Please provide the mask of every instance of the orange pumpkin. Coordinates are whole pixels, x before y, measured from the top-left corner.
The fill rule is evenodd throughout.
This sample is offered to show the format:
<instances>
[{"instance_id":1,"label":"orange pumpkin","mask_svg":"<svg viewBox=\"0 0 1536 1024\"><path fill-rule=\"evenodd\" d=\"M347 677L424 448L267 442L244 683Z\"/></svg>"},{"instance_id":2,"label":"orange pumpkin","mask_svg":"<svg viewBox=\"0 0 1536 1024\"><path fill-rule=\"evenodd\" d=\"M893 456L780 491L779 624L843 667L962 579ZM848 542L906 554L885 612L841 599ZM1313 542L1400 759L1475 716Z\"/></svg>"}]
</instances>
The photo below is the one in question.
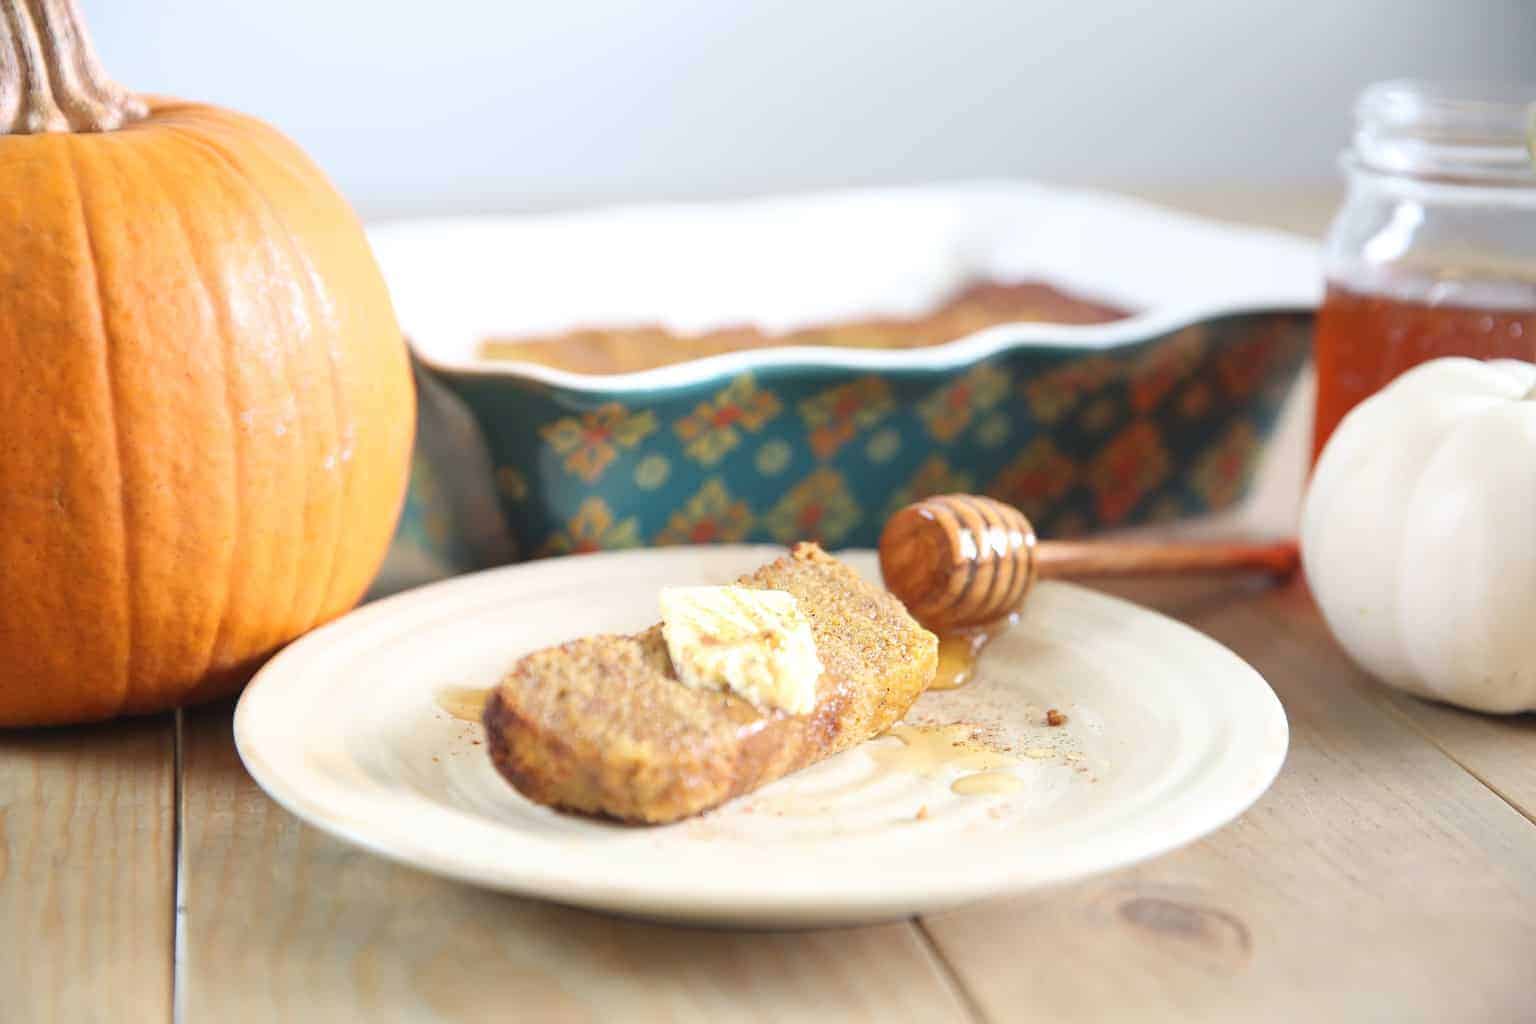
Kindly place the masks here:
<instances>
[{"instance_id":1,"label":"orange pumpkin","mask_svg":"<svg viewBox=\"0 0 1536 1024\"><path fill-rule=\"evenodd\" d=\"M386 289L354 212L314 164L290 141L257 119L195 103L132 97L100 74L73 0L0 0L0 520L0 725L67 723L155 711L233 693L270 652L357 602L381 565L403 498L416 413L407 357Z\"/></svg>"}]
</instances>

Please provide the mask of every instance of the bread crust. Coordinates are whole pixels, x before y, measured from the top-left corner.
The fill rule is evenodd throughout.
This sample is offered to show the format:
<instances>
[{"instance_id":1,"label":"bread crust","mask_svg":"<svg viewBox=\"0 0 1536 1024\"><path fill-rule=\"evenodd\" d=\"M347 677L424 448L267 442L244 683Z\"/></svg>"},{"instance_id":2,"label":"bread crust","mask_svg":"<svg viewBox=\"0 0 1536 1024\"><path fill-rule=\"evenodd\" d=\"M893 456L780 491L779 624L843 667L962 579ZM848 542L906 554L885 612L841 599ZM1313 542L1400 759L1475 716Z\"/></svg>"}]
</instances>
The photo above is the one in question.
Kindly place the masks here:
<instances>
[{"instance_id":1,"label":"bread crust","mask_svg":"<svg viewBox=\"0 0 1536 1024\"><path fill-rule=\"evenodd\" d=\"M544 805L637 823L665 823L692 816L888 730L930 685L936 668L937 638L914 621L899 601L814 545L806 543L738 581L741 586L789 591L808 618L823 667L815 710L801 717L759 708L733 694L691 689L676 680L659 625L637 634L586 637L522 657L494 690L483 713L490 754L500 773L525 796Z\"/></svg>"}]
</instances>

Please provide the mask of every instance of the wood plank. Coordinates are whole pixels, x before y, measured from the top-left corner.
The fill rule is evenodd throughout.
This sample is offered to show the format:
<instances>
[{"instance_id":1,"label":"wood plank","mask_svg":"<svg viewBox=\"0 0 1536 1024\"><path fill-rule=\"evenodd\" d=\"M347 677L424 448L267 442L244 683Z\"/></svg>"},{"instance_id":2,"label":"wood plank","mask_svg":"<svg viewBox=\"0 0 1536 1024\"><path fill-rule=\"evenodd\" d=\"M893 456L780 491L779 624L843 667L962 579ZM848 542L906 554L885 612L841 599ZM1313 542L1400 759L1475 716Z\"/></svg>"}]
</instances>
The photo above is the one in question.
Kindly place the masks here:
<instances>
[{"instance_id":1,"label":"wood plank","mask_svg":"<svg viewBox=\"0 0 1536 1024\"><path fill-rule=\"evenodd\" d=\"M86 728L0 732L0 990L0 1021L73 1021L170 1020L172 987L172 909L174 905L174 719L165 716Z\"/></svg>"},{"instance_id":2,"label":"wood plank","mask_svg":"<svg viewBox=\"0 0 1536 1024\"><path fill-rule=\"evenodd\" d=\"M1055 1020L1308 1020L1320 1007L1327 1020L1536 1020L1529 950L1536 947L1536 827L1382 706L1371 685L1327 638L1304 589L1295 586L1252 599L1204 603L1186 618L1244 656L1268 677L1284 702L1293 727L1290 757L1274 789L1238 822L1203 842L1133 870L1046 894L987 904L924 921L942 954L989 1018L1006 1021L1025 1013Z\"/></svg>"},{"instance_id":3,"label":"wood plank","mask_svg":"<svg viewBox=\"0 0 1536 1024\"><path fill-rule=\"evenodd\" d=\"M1395 712L1401 715L1440 749L1536 823L1536 714L1505 716L1484 715L1418 699L1382 688L1378 694Z\"/></svg>"},{"instance_id":4,"label":"wood plank","mask_svg":"<svg viewBox=\"0 0 1536 1024\"><path fill-rule=\"evenodd\" d=\"M910 924L800 934L732 933L655 926L474 890L391 864L305 827L266 798L246 775L233 749L228 707L189 715L184 728L181 999L187 1022L261 1020L480 1021L493 1019L559 1021L967 1020L967 1015L918 931Z\"/></svg>"}]
</instances>

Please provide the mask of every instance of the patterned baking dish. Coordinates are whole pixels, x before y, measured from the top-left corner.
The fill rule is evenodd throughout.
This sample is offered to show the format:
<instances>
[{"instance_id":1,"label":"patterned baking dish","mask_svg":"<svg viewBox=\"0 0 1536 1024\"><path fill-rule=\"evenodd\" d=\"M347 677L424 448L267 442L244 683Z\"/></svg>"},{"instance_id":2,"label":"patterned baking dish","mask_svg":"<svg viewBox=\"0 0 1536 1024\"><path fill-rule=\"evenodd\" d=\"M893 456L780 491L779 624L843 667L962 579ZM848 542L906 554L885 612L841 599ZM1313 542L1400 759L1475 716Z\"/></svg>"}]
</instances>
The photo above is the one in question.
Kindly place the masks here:
<instances>
[{"instance_id":1,"label":"patterned baking dish","mask_svg":"<svg viewBox=\"0 0 1536 1024\"><path fill-rule=\"evenodd\" d=\"M1318 284L1316 247L1303 239L1190 218L1121 197L1011 183L870 191L722 203L637 207L559 215L400 222L375 226L371 234L417 362L423 414L413 481L395 557L454 571L528 557L641 545L816 538L831 546L872 546L889 511L916 497L945 490L984 491L1017 504L1045 534L1059 536L1218 511L1240 499L1285 395L1307 356ZM1013 323L920 349L770 348L724 354L637 373L598 376L484 357L482 339L599 324L658 323L680 332L746 322L775 330L862 316L915 314L976 277L1037 280L1137 312L1097 327Z\"/></svg>"}]
</instances>

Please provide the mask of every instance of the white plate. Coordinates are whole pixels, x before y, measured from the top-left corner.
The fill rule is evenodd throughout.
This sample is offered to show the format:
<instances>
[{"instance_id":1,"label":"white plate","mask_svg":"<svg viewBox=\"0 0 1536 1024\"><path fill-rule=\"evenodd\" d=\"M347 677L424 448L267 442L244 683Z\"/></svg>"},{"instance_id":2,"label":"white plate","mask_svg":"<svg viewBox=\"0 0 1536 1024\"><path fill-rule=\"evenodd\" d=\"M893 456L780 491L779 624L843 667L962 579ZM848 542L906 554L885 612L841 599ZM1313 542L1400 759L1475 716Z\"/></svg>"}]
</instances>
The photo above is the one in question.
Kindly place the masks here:
<instances>
[{"instance_id":1,"label":"white plate","mask_svg":"<svg viewBox=\"0 0 1536 1024\"><path fill-rule=\"evenodd\" d=\"M260 671L239 702L234 725L239 753L257 783L285 808L324 831L400 862L478 885L633 915L738 926L796 926L852 923L916 914L1122 867L1201 837L1243 812L1271 784L1284 758L1289 733L1281 706L1261 677L1229 651L1194 630L1136 606L1070 585L1044 582L1031 597L1022 621L987 648L968 687L925 695L906 720L918 723L970 722L1023 755L1011 770L1024 784L1004 795L960 796L949 788L960 771L949 765L926 775L886 763L900 741L886 736L766 787L700 818L667 827L635 828L557 813L523 800L492 768L478 727L442 712L436 698L445 688L491 685L519 654L587 632L637 630L655 619L660 584L723 583L780 553L771 547L664 548L547 560L454 579L371 604L292 644ZM872 553L844 554L869 578L879 578ZM1065 711L1066 725L1044 725L1044 708Z\"/></svg>"}]
</instances>

